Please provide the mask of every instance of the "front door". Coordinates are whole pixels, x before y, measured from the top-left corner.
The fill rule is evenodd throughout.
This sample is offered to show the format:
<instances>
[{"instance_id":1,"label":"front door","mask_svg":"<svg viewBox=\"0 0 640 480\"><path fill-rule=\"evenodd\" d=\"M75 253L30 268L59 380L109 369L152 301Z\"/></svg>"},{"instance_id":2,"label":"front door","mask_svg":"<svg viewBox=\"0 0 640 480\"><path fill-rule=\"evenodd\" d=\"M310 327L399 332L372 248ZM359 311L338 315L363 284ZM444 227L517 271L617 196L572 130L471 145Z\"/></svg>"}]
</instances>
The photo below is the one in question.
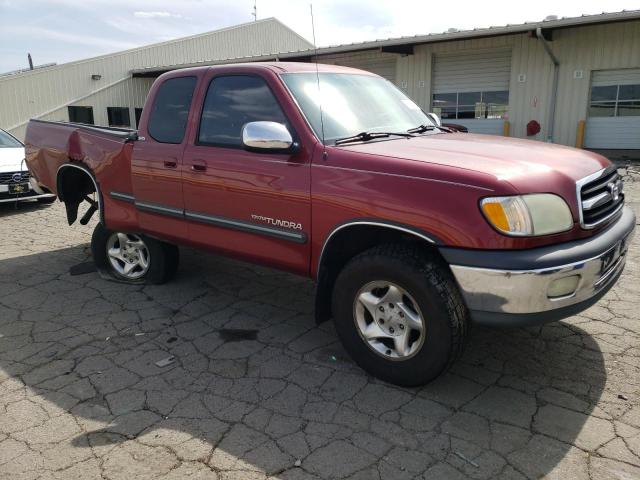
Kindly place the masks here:
<instances>
[{"instance_id":1,"label":"front door","mask_svg":"<svg viewBox=\"0 0 640 480\"><path fill-rule=\"evenodd\" d=\"M181 169L185 144L185 135L190 108L197 80L195 76L168 78L156 90L151 110L148 114L145 131L138 132L145 139L135 142L132 157L132 187L141 230L172 240L179 241L188 239L188 232L183 217L184 205L182 187Z\"/></svg>"},{"instance_id":2,"label":"front door","mask_svg":"<svg viewBox=\"0 0 640 480\"><path fill-rule=\"evenodd\" d=\"M189 225L190 240L194 243L252 261L276 266L300 273L308 273L310 218L310 159L303 149L294 154L249 152L242 147L241 138L242 126L251 121L274 121L286 125L293 137L297 136L266 79L258 75L219 74L210 80L200 118L199 127L185 151L183 170L183 183L185 212Z\"/></svg>"}]
</instances>

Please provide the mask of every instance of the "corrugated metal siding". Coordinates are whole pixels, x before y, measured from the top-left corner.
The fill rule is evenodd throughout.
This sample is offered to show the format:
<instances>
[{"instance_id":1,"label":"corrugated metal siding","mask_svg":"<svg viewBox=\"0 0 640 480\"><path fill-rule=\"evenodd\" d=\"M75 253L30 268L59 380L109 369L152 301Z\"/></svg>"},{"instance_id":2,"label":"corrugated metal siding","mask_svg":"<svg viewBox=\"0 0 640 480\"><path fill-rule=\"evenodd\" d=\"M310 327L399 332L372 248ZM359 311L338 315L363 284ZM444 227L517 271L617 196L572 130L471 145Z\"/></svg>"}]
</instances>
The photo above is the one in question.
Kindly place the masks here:
<instances>
[{"instance_id":1,"label":"corrugated metal siding","mask_svg":"<svg viewBox=\"0 0 640 480\"><path fill-rule=\"evenodd\" d=\"M433 64L433 93L488 91L508 90L509 86L512 54L511 49L499 50L495 49L490 51L459 54L436 55Z\"/></svg>"},{"instance_id":2,"label":"corrugated metal siding","mask_svg":"<svg viewBox=\"0 0 640 480\"><path fill-rule=\"evenodd\" d=\"M7 128L124 78L131 69L194 62L309 48L310 44L272 19L188 39L27 73L9 80L0 78L0 126ZM318 56L321 63L334 63L372 70L395 82L424 109L428 110L431 104L433 59L448 54L481 55L490 50L511 50L509 113L512 136L524 137L527 121L536 120L542 125L542 132L533 138L542 140L547 137L549 104L552 86L553 66L540 41L525 34L516 34L420 45L415 47L413 55L383 53L377 50ZM603 70L640 68L640 20L554 30L551 45L560 62L554 141L574 146L578 120L586 119L592 71ZM96 73L103 75L100 81L90 81L90 75ZM56 111L43 118L62 116L61 112ZM582 71L582 78L574 78L574 71ZM122 95L126 83L116 89ZM94 111L96 123L102 113ZM524 82L518 81L521 74L527 78ZM14 132L20 137L22 128ZM63 110L66 119L66 106Z\"/></svg>"},{"instance_id":3,"label":"corrugated metal siding","mask_svg":"<svg viewBox=\"0 0 640 480\"><path fill-rule=\"evenodd\" d=\"M592 71L601 70L632 68L640 68L640 21L576 28L554 32L553 48L561 62L554 141L573 146L575 142L578 121L586 118L590 95L590 80ZM576 70L583 70L583 78L577 79L573 77Z\"/></svg>"},{"instance_id":4,"label":"corrugated metal siding","mask_svg":"<svg viewBox=\"0 0 640 480\"><path fill-rule=\"evenodd\" d=\"M313 47L310 43L275 19L267 19L200 35L66 64L7 77L0 77L0 126L7 128L21 138L22 124L29 119L62 107L66 108L66 104L127 77L132 69L193 62L203 62L306 49ZM117 99L121 107L127 100L126 96ZM100 80L90 80L93 74L102 75ZM124 90L118 87L118 92L124 95ZM41 118L59 115L55 113Z\"/></svg>"},{"instance_id":5,"label":"corrugated metal siding","mask_svg":"<svg viewBox=\"0 0 640 480\"><path fill-rule=\"evenodd\" d=\"M319 63L346 66L366 70L381 76L392 82L396 82L396 62L398 55L396 54L380 52L376 49L371 51L357 52L319 56Z\"/></svg>"},{"instance_id":6,"label":"corrugated metal siding","mask_svg":"<svg viewBox=\"0 0 640 480\"><path fill-rule=\"evenodd\" d=\"M510 47L512 51L509 106L509 118L512 136L543 140L547 137L548 118L553 76L553 64L544 50L540 41L525 34L422 45L415 48L415 54L399 58L397 64L397 85L406 85L406 92L424 109L429 109L433 90L431 73L434 56L455 52L469 54L487 49L498 49ZM589 100L589 85L591 72L595 70L633 68L640 68L640 20L610 24L571 28L554 31L551 45L560 62L554 138L555 143L574 145L578 121L585 119ZM542 131L534 137L526 137L526 124L531 120L536 120L542 125ZM576 70L582 71L582 78L573 78ZM520 74L525 75L525 81L519 81Z\"/></svg>"}]
</instances>

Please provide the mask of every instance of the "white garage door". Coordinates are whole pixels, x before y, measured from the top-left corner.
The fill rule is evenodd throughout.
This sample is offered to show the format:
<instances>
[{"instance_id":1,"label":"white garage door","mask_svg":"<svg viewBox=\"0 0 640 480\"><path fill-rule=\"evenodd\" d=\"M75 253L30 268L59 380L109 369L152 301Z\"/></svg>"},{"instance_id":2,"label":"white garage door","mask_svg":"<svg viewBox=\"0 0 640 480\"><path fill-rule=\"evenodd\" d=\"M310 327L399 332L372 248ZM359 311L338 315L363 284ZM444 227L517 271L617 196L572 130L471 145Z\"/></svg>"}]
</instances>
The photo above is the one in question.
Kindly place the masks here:
<instances>
[{"instance_id":1,"label":"white garage door","mask_svg":"<svg viewBox=\"0 0 640 480\"><path fill-rule=\"evenodd\" d=\"M396 70L397 54L374 51L376 52L367 52L348 54L338 54L334 56L326 56L320 57L320 62L356 68L372 72L394 83L396 78Z\"/></svg>"},{"instance_id":2,"label":"white garage door","mask_svg":"<svg viewBox=\"0 0 640 480\"><path fill-rule=\"evenodd\" d=\"M597 149L640 149L640 69L624 69L622 70L594 71L592 75L592 83L588 118L586 123L585 140L585 147Z\"/></svg>"},{"instance_id":3,"label":"white garage door","mask_svg":"<svg viewBox=\"0 0 640 480\"><path fill-rule=\"evenodd\" d=\"M466 126L472 133L502 134L504 120L508 115L509 87L512 51L509 49L469 54L435 55L434 60L432 110L442 117L443 123L454 123Z\"/></svg>"}]
</instances>

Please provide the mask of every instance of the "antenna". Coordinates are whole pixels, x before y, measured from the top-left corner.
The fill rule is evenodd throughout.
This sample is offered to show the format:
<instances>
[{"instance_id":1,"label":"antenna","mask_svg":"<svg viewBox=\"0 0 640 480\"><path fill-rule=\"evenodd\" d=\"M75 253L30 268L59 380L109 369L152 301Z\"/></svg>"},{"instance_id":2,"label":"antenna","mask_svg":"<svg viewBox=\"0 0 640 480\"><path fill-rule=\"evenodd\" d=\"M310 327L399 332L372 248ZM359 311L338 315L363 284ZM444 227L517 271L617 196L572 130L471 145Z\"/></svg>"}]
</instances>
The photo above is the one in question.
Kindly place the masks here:
<instances>
[{"instance_id":1,"label":"antenna","mask_svg":"<svg viewBox=\"0 0 640 480\"><path fill-rule=\"evenodd\" d=\"M316 42L314 21L313 10L313 6L310 2L310 9L312 28L312 32L314 48L314 58L316 70L317 85L318 89L319 97L319 106L321 129L321 136L323 148L323 159L326 160L327 158L327 154L325 146L325 137L323 120L322 99L320 88L320 81L318 65L317 50L317 46Z\"/></svg>"},{"instance_id":2,"label":"antenna","mask_svg":"<svg viewBox=\"0 0 640 480\"><path fill-rule=\"evenodd\" d=\"M251 14L253 17L254 15L254 21L257 21L257 0L254 0L254 4L252 13Z\"/></svg>"}]
</instances>

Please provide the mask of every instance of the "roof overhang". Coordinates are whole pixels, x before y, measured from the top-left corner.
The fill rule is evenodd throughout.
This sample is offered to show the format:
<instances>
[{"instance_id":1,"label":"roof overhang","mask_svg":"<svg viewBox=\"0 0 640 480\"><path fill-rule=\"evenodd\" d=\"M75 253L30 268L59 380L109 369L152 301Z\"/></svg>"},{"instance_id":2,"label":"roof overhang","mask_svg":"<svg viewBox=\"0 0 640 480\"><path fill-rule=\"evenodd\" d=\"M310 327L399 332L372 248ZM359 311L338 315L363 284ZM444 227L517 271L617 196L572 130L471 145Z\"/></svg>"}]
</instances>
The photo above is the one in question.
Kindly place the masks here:
<instances>
[{"instance_id":1,"label":"roof overhang","mask_svg":"<svg viewBox=\"0 0 640 480\"><path fill-rule=\"evenodd\" d=\"M600 14L524 23L520 24L463 30L440 33L402 37L332 46L291 52L236 58L223 59L199 63L162 66L133 70L132 77L156 77L165 72L177 69L190 67L233 63L284 60L289 61L311 61L317 56L369 50L408 55L413 54L415 46L425 44L436 43L519 34L535 35L536 28L541 28L545 39L552 41L554 30L601 24L631 21L640 19L640 10L634 10Z\"/></svg>"}]
</instances>

